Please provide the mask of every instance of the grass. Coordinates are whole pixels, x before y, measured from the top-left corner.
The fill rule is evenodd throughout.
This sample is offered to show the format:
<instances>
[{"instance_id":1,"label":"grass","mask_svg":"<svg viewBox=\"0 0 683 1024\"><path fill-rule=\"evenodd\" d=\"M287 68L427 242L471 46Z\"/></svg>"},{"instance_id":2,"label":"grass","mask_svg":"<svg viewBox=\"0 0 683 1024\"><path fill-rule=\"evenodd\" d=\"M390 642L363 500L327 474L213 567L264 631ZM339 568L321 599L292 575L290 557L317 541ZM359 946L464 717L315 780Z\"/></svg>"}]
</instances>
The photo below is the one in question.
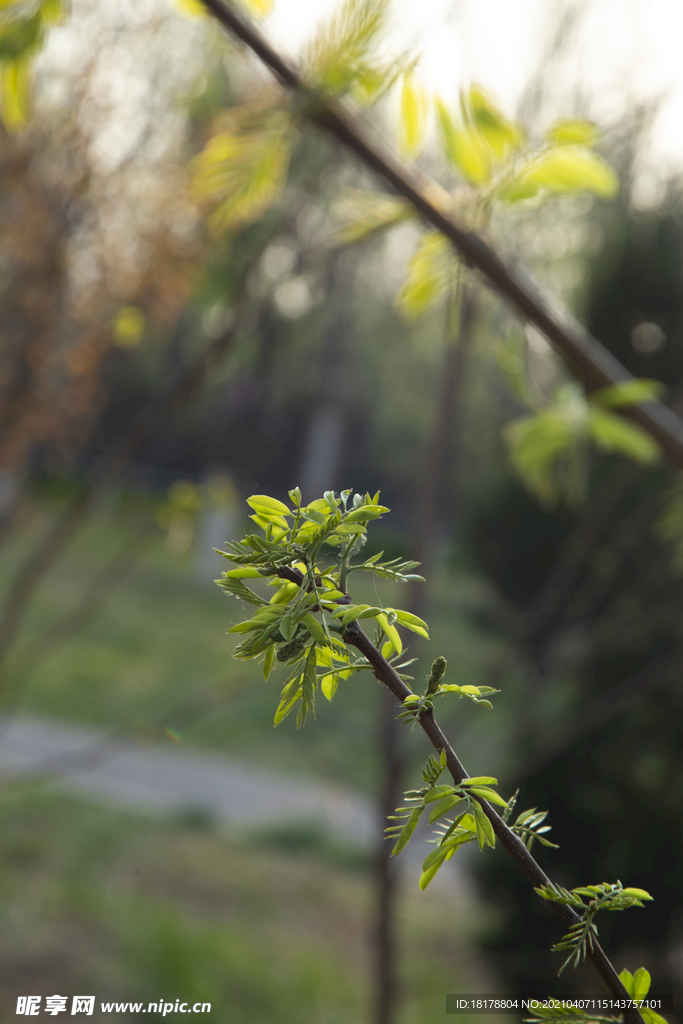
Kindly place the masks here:
<instances>
[{"instance_id":1,"label":"grass","mask_svg":"<svg viewBox=\"0 0 683 1024\"><path fill-rule=\"evenodd\" d=\"M232 1024L359 1024L369 1017L369 920L373 904L367 874L288 849L237 842L194 825L148 823L128 815L101 810L44 792L8 792L0 799L0 862L3 866L0 894L6 925L0 943L0 1006L5 1020L14 1014L18 994L95 994L100 1000L149 1002L159 999L212 1002L211 1019ZM437 894L409 892L403 900L401 930L407 968L403 982L401 1022L426 1024L442 1016L446 991L460 991L466 974L470 988L474 964L466 949L473 938L473 921L443 889ZM102 1016L101 1020L155 1020L157 1014Z\"/></svg>"}]
</instances>

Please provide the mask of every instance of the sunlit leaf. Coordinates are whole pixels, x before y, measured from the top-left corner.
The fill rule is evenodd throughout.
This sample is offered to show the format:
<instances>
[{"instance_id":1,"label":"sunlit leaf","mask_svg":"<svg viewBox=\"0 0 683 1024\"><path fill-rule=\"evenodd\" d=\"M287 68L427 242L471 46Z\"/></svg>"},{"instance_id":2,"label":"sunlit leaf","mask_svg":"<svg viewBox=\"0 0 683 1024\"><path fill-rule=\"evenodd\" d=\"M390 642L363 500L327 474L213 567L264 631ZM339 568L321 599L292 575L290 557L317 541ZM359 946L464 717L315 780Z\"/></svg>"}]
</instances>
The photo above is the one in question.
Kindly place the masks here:
<instances>
[{"instance_id":1,"label":"sunlit leaf","mask_svg":"<svg viewBox=\"0 0 683 1024\"><path fill-rule=\"evenodd\" d=\"M343 194L339 205L341 214L349 218L335 231L335 242L342 245L355 243L374 236L382 231L414 216L414 208L405 200L356 189L348 189Z\"/></svg>"},{"instance_id":2,"label":"sunlit leaf","mask_svg":"<svg viewBox=\"0 0 683 1024\"><path fill-rule=\"evenodd\" d=\"M272 11L274 4L274 0L240 0L241 4L254 16L259 17L265 17Z\"/></svg>"},{"instance_id":3,"label":"sunlit leaf","mask_svg":"<svg viewBox=\"0 0 683 1024\"><path fill-rule=\"evenodd\" d=\"M209 218L209 226L216 232L230 230L247 224L258 218L278 197L286 180L292 136L291 122L287 113L277 107L248 106L234 110L224 120L226 129L209 140L204 150L193 162L192 190L196 198L216 204Z\"/></svg>"},{"instance_id":4,"label":"sunlit leaf","mask_svg":"<svg viewBox=\"0 0 683 1024\"><path fill-rule=\"evenodd\" d=\"M174 5L179 12L185 16L190 18L201 17L205 17L209 14L207 7L199 0L173 0Z\"/></svg>"},{"instance_id":5,"label":"sunlit leaf","mask_svg":"<svg viewBox=\"0 0 683 1024\"><path fill-rule=\"evenodd\" d=\"M634 999L643 999L649 992L651 981L651 977L648 971L643 967L637 969L633 977L633 984L632 995Z\"/></svg>"},{"instance_id":6,"label":"sunlit leaf","mask_svg":"<svg viewBox=\"0 0 683 1024\"><path fill-rule=\"evenodd\" d=\"M454 282L457 260L451 245L447 238L439 232L427 232L421 238L414 254L408 263L406 279L396 298L397 307L406 315L412 317L420 314L450 288Z\"/></svg>"},{"instance_id":7,"label":"sunlit leaf","mask_svg":"<svg viewBox=\"0 0 683 1024\"><path fill-rule=\"evenodd\" d=\"M247 499L247 503L258 513L262 515L267 515L274 514L280 516L291 516L292 514L289 508L282 502L267 495L253 495Z\"/></svg>"},{"instance_id":8,"label":"sunlit leaf","mask_svg":"<svg viewBox=\"0 0 683 1024\"><path fill-rule=\"evenodd\" d=\"M264 680L267 681L272 670L275 660L275 647L272 643L266 650L263 665L263 670Z\"/></svg>"},{"instance_id":9,"label":"sunlit leaf","mask_svg":"<svg viewBox=\"0 0 683 1024\"><path fill-rule=\"evenodd\" d=\"M394 611L396 615L399 624L428 639L429 639L427 623L416 615L399 609L386 609L389 611Z\"/></svg>"},{"instance_id":10,"label":"sunlit leaf","mask_svg":"<svg viewBox=\"0 0 683 1024\"><path fill-rule=\"evenodd\" d=\"M520 177L516 177L502 183L500 186L495 189L495 197L500 200L511 204L532 198L538 194L539 190L539 186Z\"/></svg>"},{"instance_id":11,"label":"sunlit leaf","mask_svg":"<svg viewBox=\"0 0 683 1024\"><path fill-rule=\"evenodd\" d=\"M317 644L327 644L327 638L321 625L312 613L308 613L302 617L302 621Z\"/></svg>"},{"instance_id":12,"label":"sunlit leaf","mask_svg":"<svg viewBox=\"0 0 683 1024\"><path fill-rule=\"evenodd\" d=\"M398 856L407 844L415 829L422 813L424 809L423 805L414 808L411 813L400 834L396 844L392 852L392 856Z\"/></svg>"},{"instance_id":13,"label":"sunlit leaf","mask_svg":"<svg viewBox=\"0 0 683 1024\"><path fill-rule=\"evenodd\" d=\"M39 9L30 17L23 17L0 22L0 61L11 61L35 54L40 47L43 37L43 20Z\"/></svg>"},{"instance_id":14,"label":"sunlit leaf","mask_svg":"<svg viewBox=\"0 0 683 1024\"><path fill-rule=\"evenodd\" d=\"M30 69L32 61L29 56L11 61L1 61L0 66L1 110L3 123L9 132L19 131L25 126L28 118L30 103Z\"/></svg>"},{"instance_id":15,"label":"sunlit leaf","mask_svg":"<svg viewBox=\"0 0 683 1024\"><path fill-rule=\"evenodd\" d=\"M560 120L551 127L547 134L548 141L554 145L579 145L591 147L599 141L599 132L596 125L590 122L577 120Z\"/></svg>"},{"instance_id":16,"label":"sunlit leaf","mask_svg":"<svg viewBox=\"0 0 683 1024\"><path fill-rule=\"evenodd\" d=\"M522 181L539 187L556 194L570 194L586 191L602 197L611 197L618 191L619 183L615 172L603 159L589 149L579 146L558 146L548 150L526 168L521 177Z\"/></svg>"},{"instance_id":17,"label":"sunlit leaf","mask_svg":"<svg viewBox=\"0 0 683 1024\"><path fill-rule=\"evenodd\" d=\"M654 898L645 890L633 887L627 887L622 890L623 895L635 897L637 899L650 901ZM645 971L644 967L638 970ZM649 986L649 980L648 982L648 988Z\"/></svg>"},{"instance_id":18,"label":"sunlit leaf","mask_svg":"<svg viewBox=\"0 0 683 1024\"><path fill-rule=\"evenodd\" d=\"M472 86L467 95L467 103L473 124L479 132L499 161L520 145L524 137L521 127L508 120L479 86Z\"/></svg>"},{"instance_id":19,"label":"sunlit leaf","mask_svg":"<svg viewBox=\"0 0 683 1024\"><path fill-rule=\"evenodd\" d=\"M550 501L557 495L552 470L557 460L574 442L576 434L570 423L560 417L543 412L536 416L529 417L516 421L506 429L505 435L511 449L511 456L514 467L525 482L542 500Z\"/></svg>"},{"instance_id":20,"label":"sunlit leaf","mask_svg":"<svg viewBox=\"0 0 683 1024\"><path fill-rule=\"evenodd\" d=\"M324 91L335 95L345 92L363 70L367 74L368 63L367 56L375 40L385 23L387 10L387 0L346 0L325 24L320 27L306 51L305 60L310 76L316 85Z\"/></svg>"},{"instance_id":21,"label":"sunlit leaf","mask_svg":"<svg viewBox=\"0 0 683 1024\"><path fill-rule=\"evenodd\" d=\"M377 615L377 620L380 626L386 635L388 640L392 645L397 654L401 654L403 647L400 636L395 626L389 624L387 617L383 614Z\"/></svg>"},{"instance_id":22,"label":"sunlit leaf","mask_svg":"<svg viewBox=\"0 0 683 1024\"><path fill-rule=\"evenodd\" d=\"M659 458L660 448L656 441L638 425L606 411L590 408L588 423L590 436L599 447L606 451L618 452L644 464L654 463Z\"/></svg>"},{"instance_id":23,"label":"sunlit leaf","mask_svg":"<svg viewBox=\"0 0 683 1024\"><path fill-rule=\"evenodd\" d=\"M463 127L456 125L450 113L442 101L438 100L436 108L439 133L444 153L449 161L471 184L481 185L489 179L491 172L491 158L488 150L478 133L472 127Z\"/></svg>"},{"instance_id":24,"label":"sunlit leaf","mask_svg":"<svg viewBox=\"0 0 683 1024\"><path fill-rule=\"evenodd\" d=\"M406 154L413 155L419 150L423 140L427 121L428 100L426 91L423 86L410 76L404 78L401 94L401 146Z\"/></svg>"},{"instance_id":25,"label":"sunlit leaf","mask_svg":"<svg viewBox=\"0 0 683 1024\"><path fill-rule=\"evenodd\" d=\"M618 408L643 402L652 401L661 398L664 388L660 381L646 379L631 379L610 386L591 393L591 401L596 402L604 406Z\"/></svg>"},{"instance_id":26,"label":"sunlit leaf","mask_svg":"<svg viewBox=\"0 0 683 1024\"><path fill-rule=\"evenodd\" d=\"M338 687L339 679L339 674L328 674L321 680L321 691L328 701L332 701Z\"/></svg>"},{"instance_id":27,"label":"sunlit leaf","mask_svg":"<svg viewBox=\"0 0 683 1024\"><path fill-rule=\"evenodd\" d=\"M478 841L481 850L486 843L493 848L495 845L495 836L492 825L481 806L474 800L472 807L476 824Z\"/></svg>"}]
</instances>

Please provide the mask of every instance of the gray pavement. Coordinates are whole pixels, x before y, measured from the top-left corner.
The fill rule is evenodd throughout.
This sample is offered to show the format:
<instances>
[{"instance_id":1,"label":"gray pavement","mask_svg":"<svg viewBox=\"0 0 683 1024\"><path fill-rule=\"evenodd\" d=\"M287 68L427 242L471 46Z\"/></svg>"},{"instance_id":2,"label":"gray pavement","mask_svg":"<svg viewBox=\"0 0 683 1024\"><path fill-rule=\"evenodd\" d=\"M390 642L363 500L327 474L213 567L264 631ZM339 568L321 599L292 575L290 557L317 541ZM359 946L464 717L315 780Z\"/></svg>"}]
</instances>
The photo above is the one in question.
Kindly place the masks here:
<instances>
[{"instance_id":1,"label":"gray pavement","mask_svg":"<svg viewBox=\"0 0 683 1024\"><path fill-rule=\"evenodd\" d=\"M351 789L282 770L268 770L227 755L186 749L168 742L168 746L137 743L99 729L23 714L0 719L0 778L40 775L61 791L77 797L158 818L194 813L204 814L220 827L231 831L249 831L286 822L317 823L339 841L368 850L376 841L377 820L373 802L365 795ZM411 884L415 883L421 861L429 850L417 834L401 857ZM440 879L463 890L461 873L451 863L443 868L433 885Z\"/></svg>"}]
</instances>

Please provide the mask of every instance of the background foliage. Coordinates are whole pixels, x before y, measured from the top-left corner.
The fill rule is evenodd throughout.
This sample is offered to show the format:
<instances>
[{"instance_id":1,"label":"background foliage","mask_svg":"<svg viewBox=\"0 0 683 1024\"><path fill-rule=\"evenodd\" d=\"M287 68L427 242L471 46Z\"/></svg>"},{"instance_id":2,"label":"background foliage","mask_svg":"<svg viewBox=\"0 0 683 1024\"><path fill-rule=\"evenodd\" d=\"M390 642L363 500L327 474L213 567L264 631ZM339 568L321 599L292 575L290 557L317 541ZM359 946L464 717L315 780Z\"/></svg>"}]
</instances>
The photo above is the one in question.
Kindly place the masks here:
<instances>
[{"instance_id":1,"label":"background foliage","mask_svg":"<svg viewBox=\"0 0 683 1024\"><path fill-rule=\"evenodd\" d=\"M244 56L160 3L116 12L81 2L38 62L42 33L62 12L55 3L3 5L0 56L3 102L0 302L2 306L0 488L6 585L45 528L87 484L88 476L132 420L236 320L235 341L194 399L173 415L112 483L109 500L43 581L2 671L4 708L111 725L162 744L170 719L188 744L321 774L375 793L377 774L370 723L358 710L369 686L356 678L340 685L335 718L325 713L299 737L285 723L272 738L272 695L231 653L225 635L236 609L205 585L206 523L217 510L231 539L241 533L244 496L285 493L298 482L307 501L328 489L380 490L391 519L377 525L365 554L415 552L417 488L434 435L451 323L462 311L460 270L446 250L276 94ZM620 967L647 966L656 983L681 984L680 803L681 660L680 495L674 475L613 412L609 396L587 398L572 385L540 337L515 325L495 298L478 289L467 359L444 407L448 430L435 493L433 569L424 602L432 643L415 646L423 676L433 651L449 658L451 683L501 689L491 713L457 702L444 721L473 770L492 771L508 789L521 783L525 805L548 808L559 850L544 852L568 888L597 877L625 877L657 898L611 936L609 914L600 931ZM131 998L172 984L171 963L189 987L227 999L236 1019L364 1019L360 961L368 896L363 857L283 834L251 864L253 846L181 823L155 826L60 801L52 819L41 796L20 791L3 796L7 906L20 922L18 942L3 954L9 973L38 985L66 975ZM590 138L572 97L545 122L500 109L480 87L464 92L463 108L429 98L410 55L387 59L359 2L348 18L314 37L304 59L311 80L334 95L374 104L393 85L401 127L391 121L391 97L372 114L404 151L438 177L455 212L525 259L638 378L658 383L675 406L681 370L681 196L675 185L647 212L631 203L634 161L642 139L625 123ZM401 927L408 971L405 1020L433 1019L437 997L462 983L452 964L480 949L482 976L520 990L557 970L555 922L496 852L481 866L496 903L462 915L462 940L411 897ZM98 572L102 614L59 624L64 611L90 601L93 572ZM65 934L97 949L82 969L58 960ZM368 606L400 604L390 581L359 592ZM319 952L322 918L334 914L344 939ZM227 927L205 908L216 897L240 922ZM277 998L258 961L284 965ZM156 874L161 849L172 849L180 867ZM35 70L31 122L20 134L29 106L28 70ZM260 927L263 904L277 908L275 925ZM535 205L537 189L570 194ZM283 939L293 926L303 938L294 952ZM248 881L235 889L216 879L238 874ZM342 876L346 905L329 895ZM230 995L221 988L224 964L230 964ZM561 985L591 986L581 972ZM413 771L426 758L417 739Z\"/></svg>"}]
</instances>

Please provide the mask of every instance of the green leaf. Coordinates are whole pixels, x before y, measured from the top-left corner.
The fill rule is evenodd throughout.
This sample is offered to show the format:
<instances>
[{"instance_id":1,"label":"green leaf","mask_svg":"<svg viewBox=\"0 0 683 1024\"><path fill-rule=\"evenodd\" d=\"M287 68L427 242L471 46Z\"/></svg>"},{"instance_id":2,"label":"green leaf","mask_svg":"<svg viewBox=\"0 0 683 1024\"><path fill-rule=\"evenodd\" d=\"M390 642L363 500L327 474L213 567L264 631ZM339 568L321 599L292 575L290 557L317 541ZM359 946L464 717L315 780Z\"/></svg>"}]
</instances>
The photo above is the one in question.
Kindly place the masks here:
<instances>
[{"instance_id":1,"label":"green leaf","mask_svg":"<svg viewBox=\"0 0 683 1024\"><path fill-rule=\"evenodd\" d=\"M297 629L297 624L293 621L292 614L288 611L281 620L279 629L285 641L291 641Z\"/></svg>"},{"instance_id":2,"label":"green leaf","mask_svg":"<svg viewBox=\"0 0 683 1024\"><path fill-rule=\"evenodd\" d=\"M224 130L210 139L203 151L192 163L192 193L198 200L209 202L215 206L208 220L210 229L216 234L242 227L255 221L280 195L286 179L293 135L290 116L284 108L246 105L223 116Z\"/></svg>"},{"instance_id":3,"label":"green leaf","mask_svg":"<svg viewBox=\"0 0 683 1024\"><path fill-rule=\"evenodd\" d=\"M433 865L428 869L423 871L419 880L419 888L424 891L438 871L442 864L446 860L446 855L444 854L443 858Z\"/></svg>"},{"instance_id":4,"label":"green leaf","mask_svg":"<svg viewBox=\"0 0 683 1024\"><path fill-rule=\"evenodd\" d=\"M548 150L526 167L521 177L523 181L557 194L571 194L586 191L608 199L617 193L619 185L617 176L607 163L589 149L578 146L558 146Z\"/></svg>"},{"instance_id":5,"label":"green leaf","mask_svg":"<svg viewBox=\"0 0 683 1024\"><path fill-rule=\"evenodd\" d=\"M428 101L425 89L410 76L405 75L401 93L401 147L407 155L414 155L420 147L424 136L427 118Z\"/></svg>"},{"instance_id":6,"label":"green leaf","mask_svg":"<svg viewBox=\"0 0 683 1024\"><path fill-rule=\"evenodd\" d=\"M498 781L495 777L481 776L479 777L473 777L463 780L460 784L461 786L484 785L498 785Z\"/></svg>"},{"instance_id":7,"label":"green leaf","mask_svg":"<svg viewBox=\"0 0 683 1024\"><path fill-rule=\"evenodd\" d=\"M407 844L415 829L425 806L418 806L413 809L399 836L398 840L392 852L392 856L398 856Z\"/></svg>"},{"instance_id":8,"label":"green leaf","mask_svg":"<svg viewBox=\"0 0 683 1024\"><path fill-rule=\"evenodd\" d=\"M429 816L429 823L431 824L458 804L463 802L463 798L455 794L446 797L436 803Z\"/></svg>"},{"instance_id":9,"label":"green leaf","mask_svg":"<svg viewBox=\"0 0 683 1024\"><path fill-rule=\"evenodd\" d=\"M556 495L556 486L552 474L552 470L559 457L574 444L582 429L581 421L572 421L554 411L544 411L536 415L516 420L505 429L505 437L511 449L511 458L515 469L529 487L544 501L551 501Z\"/></svg>"},{"instance_id":10,"label":"green leaf","mask_svg":"<svg viewBox=\"0 0 683 1024\"><path fill-rule=\"evenodd\" d=\"M398 622L404 627L428 639L429 640L428 627L426 622L414 614L398 609L387 608L386 610L395 613Z\"/></svg>"},{"instance_id":11,"label":"green leaf","mask_svg":"<svg viewBox=\"0 0 683 1024\"><path fill-rule=\"evenodd\" d=\"M480 850L481 850L486 842L490 847L495 847L495 836L492 825L482 808L477 802L472 802L472 808L476 824Z\"/></svg>"},{"instance_id":12,"label":"green leaf","mask_svg":"<svg viewBox=\"0 0 683 1024\"><path fill-rule=\"evenodd\" d=\"M657 400L661 398L665 388L659 381L648 379L630 379L593 392L589 396L590 400L604 406L616 408Z\"/></svg>"},{"instance_id":13,"label":"green leaf","mask_svg":"<svg viewBox=\"0 0 683 1024\"><path fill-rule=\"evenodd\" d=\"M302 692L302 682L303 674L297 669L294 675L284 686L281 693L281 699L274 718L274 725L278 726L291 711L300 699Z\"/></svg>"},{"instance_id":14,"label":"green leaf","mask_svg":"<svg viewBox=\"0 0 683 1024\"><path fill-rule=\"evenodd\" d=\"M28 119L30 100L30 71L32 59L29 55L10 61L3 61L0 65L0 86L2 103L0 109L4 126L9 132L15 132L24 128Z\"/></svg>"},{"instance_id":15,"label":"green leaf","mask_svg":"<svg viewBox=\"0 0 683 1024\"><path fill-rule=\"evenodd\" d=\"M391 510L387 507L378 505L364 505L344 516L344 523L351 523L362 522L380 517Z\"/></svg>"},{"instance_id":16,"label":"green leaf","mask_svg":"<svg viewBox=\"0 0 683 1024\"><path fill-rule=\"evenodd\" d=\"M640 967L636 971L633 977L633 999L644 999L649 991L651 983L651 977L649 973L644 967Z\"/></svg>"},{"instance_id":17,"label":"green leaf","mask_svg":"<svg viewBox=\"0 0 683 1024\"><path fill-rule=\"evenodd\" d=\"M454 794L456 789L451 785L440 785L430 788L424 797L424 801L425 805L429 803L437 801L441 799L445 796Z\"/></svg>"},{"instance_id":18,"label":"green leaf","mask_svg":"<svg viewBox=\"0 0 683 1024\"><path fill-rule=\"evenodd\" d=\"M378 622L397 654L401 654L403 649L401 638L395 626L389 624L387 617L383 614L381 614L376 617Z\"/></svg>"},{"instance_id":19,"label":"green leaf","mask_svg":"<svg viewBox=\"0 0 683 1024\"><path fill-rule=\"evenodd\" d=\"M548 141L554 145L579 145L592 147L599 141L599 132L596 126L591 122L575 120L560 120L551 127L547 134Z\"/></svg>"},{"instance_id":20,"label":"green leaf","mask_svg":"<svg viewBox=\"0 0 683 1024\"><path fill-rule=\"evenodd\" d=\"M643 1007L640 1012L646 1024L668 1024L668 1021L660 1015L651 1010L646 1009Z\"/></svg>"},{"instance_id":21,"label":"green leaf","mask_svg":"<svg viewBox=\"0 0 683 1024\"><path fill-rule=\"evenodd\" d=\"M406 279L396 298L397 307L407 317L416 317L454 285L457 260L449 240L439 232L428 231L420 238L416 251L408 262Z\"/></svg>"},{"instance_id":22,"label":"green leaf","mask_svg":"<svg viewBox=\"0 0 683 1024\"><path fill-rule=\"evenodd\" d=\"M254 509L256 513L267 518L273 515L280 516L292 516L292 512L285 504L274 498L264 495L253 495L247 499L247 503Z\"/></svg>"},{"instance_id":23,"label":"green leaf","mask_svg":"<svg viewBox=\"0 0 683 1024\"><path fill-rule=\"evenodd\" d=\"M258 578L262 578L263 574L256 566L244 566L228 571L224 574L226 578L233 579Z\"/></svg>"},{"instance_id":24,"label":"green leaf","mask_svg":"<svg viewBox=\"0 0 683 1024\"><path fill-rule=\"evenodd\" d=\"M267 16L271 11L274 4L274 0L240 0L241 4L248 10L251 15L259 18Z\"/></svg>"},{"instance_id":25,"label":"green leaf","mask_svg":"<svg viewBox=\"0 0 683 1024\"><path fill-rule=\"evenodd\" d=\"M316 663L316 655L315 646L312 646L309 651L302 679L301 696L301 705L297 717L297 728L301 728L304 725L309 712L315 720L315 691L317 686Z\"/></svg>"},{"instance_id":26,"label":"green leaf","mask_svg":"<svg viewBox=\"0 0 683 1024\"><path fill-rule=\"evenodd\" d=\"M467 104L474 124L483 138L498 160L502 160L513 150L518 148L523 139L523 133L520 127L509 121L499 110L483 90L475 85L470 88L467 98Z\"/></svg>"},{"instance_id":27,"label":"green leaf","mask_svg":"<svg viewBox=\"0 0 683 1024\"><path fill-rule=\"evenodd\" d=\"M342 194L340 206L343 215L348 210L348 219L335 231L334 240L337 245L347 245L363 241L378 234L387 229L414 216L414 211L411 205L405 200L355 189L347 189Z\"/></svg>"},{"instance_id":28,"label":"green leaf","mask_svg":"<svg viewBox=\"0 0 683 1024\"><path fill-rule=\"evenodd\" d=\"M495 190L494 194L497 199L511 204L532 198L538 194L539 186L523 179L519 175L502 182Z\"/></svg>"},{"instance_id":29,"label":"green leaf","mask_svg":"<svg viewBox=\"0 0 683 1024\"><path fill-rule=\"evenodd\" d=\"M339 681L339 673L335 674L328 674L323 677L320 686L322 692L326 699L331 702L337 690Z\"/></svg>"},{"instance_id":30,"label":"green leaf","mask_svg":"<svg viewBox=\"0 0 683 1024\"><path fill-rule=\"evenodd\" d=\"M180 13L186 17L190 18L205 17L208 15L208 10L201 0L173 0L175 6Z\"/></svg>"},{"instance_id":31,"label":"green leaf","mask_svg":"<svg viewBox=\"0 0 683 1024\"><path fill-rule=\"evenodd\" d=\"M491 176L491 159L489 150L478 133L470 127L457 127L444 103L438 99L436 108L438 128L444 154L451 164L460 172L467 181L476 186L484 184Z\"/></svg>"},{"instance_id":32,"label":"green leaf","mask_svg":"<svg viewBox=\"0 0 683 1024\"><path fill-rule=\"evenodd\" d=\"M367 79L369 61L368 56L376 38L386 22L387 5L386 0L346 0L328 21L320 27L308 48L305 57L308 73L318 88L333 95L340 95L347 91L362 74Z\"/></svg>"},{"instance_id":33,"label":"green leaf","mask_svg":"<svg viewBox=\"0 0 683 1024\"><path fill-rule=\"evenodd\" d=\"M508 803L494 790L487 787L474 786L469 788L469 792L470 792L490 802L506 808Z\"/></svg>"},{"instance_id":34,"label":"green leaf","mask_svg":"<svg viewBox=\"0 0 683 1024\"><path fill-rule=\"evenodd\" d=\"M272 605L287 604L293 595L298 592L300 588L294 583L287 582L277 589L271 598L269 603Z\"/></svg>"},{"instance_id":35,"label":"green leaf","mask_svg":"<svg viewBox=\"0 0 683 1024\"><path fill-rule=\"evenodd\" d=\"M326 635L321 625L312 613L309 612L302 617L302 621L317 644L325 645L328 643Z\"/></svg>"},{"instance_id":36,"label":"green leaf","mask_svg":"<svg viewBox=\"0 0 683 1024\"><path fill-rule=\"evenodd\" d=\"M654 900L652 896L644 890L637 888L630 887L622 890L623 895L630 896L641 900L645 900L649 901Z\"/></svg>"},{"instance_id":37,"label":"green leaf","mask_svg":"<svg viewBox=\"0 0 683 1024\"><path fill-rule=\"evenodd\" d=\"M332 618L341 618L342 625L346 625L357 618L364 612L369 610L370 606L362 603L357 605L344 605L336 609L332 614Z\"/></svg>"},{"instance_id":38,"label":"green leaf","mask_svg":"<svg viewBox=\"0 0 683 1024\"><path fill-rule=\"evenodd\" d=\"M263 665L264 680L267 680L272 670L275 660L275 647L272 643L266 650Z\"/></svg>"},{"instance_id":39,"label":"green leaf","mask_svg":"<svg viewBox=\"0 0 683 1024\"><path fill-rule=\"evenodd\" d=\"M590 408L588 419L588 425L591 438L599 447L606 451L621 453L643 464L651 464L657 461L660 455L660 449L657 442L637 424L630 422L603 410Z\"/></svg>"}]
</instances>

